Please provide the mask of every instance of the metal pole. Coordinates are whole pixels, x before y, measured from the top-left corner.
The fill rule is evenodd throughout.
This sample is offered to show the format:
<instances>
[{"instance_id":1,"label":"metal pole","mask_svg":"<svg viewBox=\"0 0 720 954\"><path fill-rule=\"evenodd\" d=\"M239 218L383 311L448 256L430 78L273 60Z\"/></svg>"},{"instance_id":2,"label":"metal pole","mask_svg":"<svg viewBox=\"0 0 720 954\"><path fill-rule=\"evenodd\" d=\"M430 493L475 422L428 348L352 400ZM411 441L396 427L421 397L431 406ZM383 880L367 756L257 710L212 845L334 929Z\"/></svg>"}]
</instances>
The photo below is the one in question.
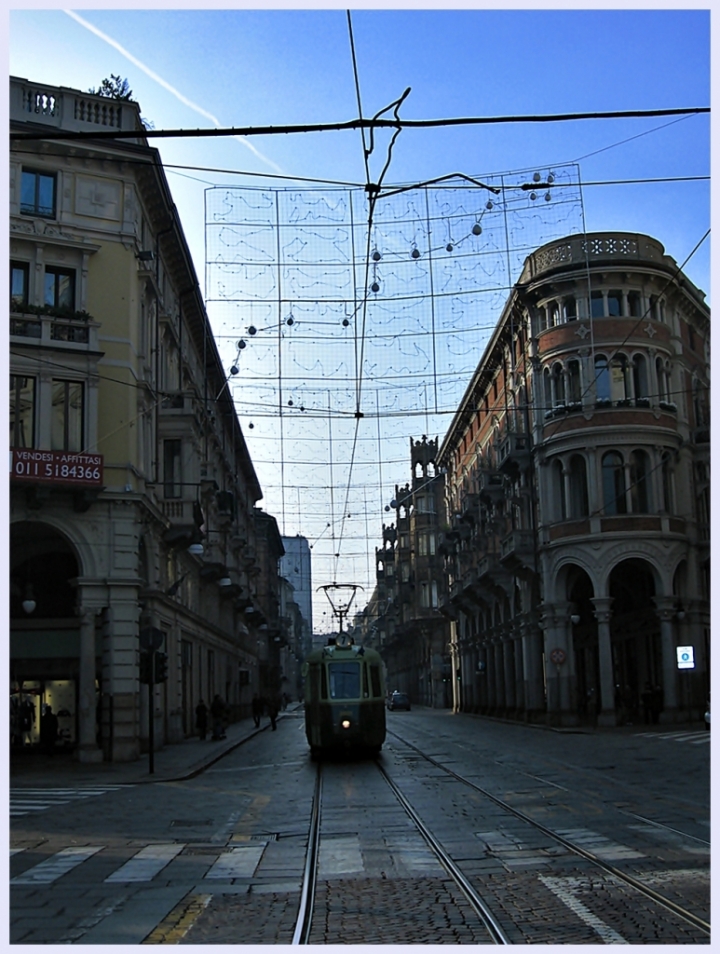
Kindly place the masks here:
<instances>
[{"instance_id":1,"label":"metal pole","mask_svg":"<svg viewBox=\"0 0 720 954\"><path fill-rule=\"evenodd\" d=\"M148 730L149 762L149 774L154 774L154 656L154 652L149 652L148 655L150 662L150 679L148 685L148 719L149 717Z\"/></svg>"}]
</instances>

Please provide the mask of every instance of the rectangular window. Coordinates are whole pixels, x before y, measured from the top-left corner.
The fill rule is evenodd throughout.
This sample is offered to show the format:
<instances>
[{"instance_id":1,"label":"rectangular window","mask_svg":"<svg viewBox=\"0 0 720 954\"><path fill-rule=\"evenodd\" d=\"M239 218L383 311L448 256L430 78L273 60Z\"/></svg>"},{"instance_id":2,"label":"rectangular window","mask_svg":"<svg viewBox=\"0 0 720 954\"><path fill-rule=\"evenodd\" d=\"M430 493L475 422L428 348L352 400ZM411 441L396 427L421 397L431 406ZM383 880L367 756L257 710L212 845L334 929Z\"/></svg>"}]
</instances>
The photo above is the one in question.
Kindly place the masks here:
<instances>
[{"instance_id":1,"label":"rectangular window","mask_svg":"<svg viewBox=\"0 0 720 954\"><path fill-rule=\"evenodd\" d=\"M591 317L604 317L604 301L602 292L592 292L591 297Z\"/></svg>"},{"instance_id":2,"label":"rectangular window","mask_svg":"<svg viewBox=\"0 0 720 954\"><path fill-rule=\"evenodd\" d=\"M21 198L20 207L21 213L46 217L56 217L56 174L49 174L36 171L23 169L21 180Z\"/></svg>"},{"instance_id":3,"label":"rectangular window","mask_svg":"<svg viewBox=\"0 0 720 954\"><path fill-rule=\"evenodd\" d=\"M11 375L10 380L10 442L12 447L21 448L34 448L35 378Z\"/></svg>"},{"instance_id":4,"label":"rectangular window","mask_svg":"<svg viewBox=\"0 0 720 954\"><path fill-rule=\"evenodd\" d=\"M360 662L334 662L328 664L330 699L360 699Z\"/></svg>"},{"instance_id":5,"label":"rectangular window","mask_svg":"<svg viewBox=\"0 0 720 954\"><path fill-rule=\"evenodd\" d=\"M29 267L27 263L11 262L11 311L22 311L28 303L29 275Z\"/></svg>"},{"instance_id":6,"label":"rectangular window","mask_svg":"<svg viewBox=\"0 0 720 954\"><path fill-rule=\"evenodd\" d=\"M622 290L614 290L610 289L607 297L608 305L608 312L609 316L622 316Z\"/></svg>"},{"instance_id":7,"label":"rectangular window","mask_svg":"<svg viewBox=\"0 0 720 954\"><path fill-rule=\"evenodd\" d=\"M372 697L378 698L382 696L381 680L380 667L377 665L370 665L370 676Z\"/></svg>"},{"instance_id":8,"label":"rectangular window","mask_svg":"<svg viewBox=\"0 0 720 954\"><path fill-rule=\"evenodd\" d=\"M178 439L164 440L164 493L165 499L181 498L182 494L182 484L181 461L182 441Z\"/></svg>"},{"instance_id":9,"label":"rectangular window","mask_svg":"<svg viewBox=\"0 0 720 954\"><path fill-rule=\"evenodd\" d=\"M76 452L83 450L83 429L84 417L83 384L77 381L53 380L52 385L52 418L51 433L52 449Z\"/></svg>"},{"instance_id":10,"label":"rectangular window","mask_svg":"<svg viewBox=\"0 0 720 954\"><path fill-rule=\"evenodd\" d=\"M418 555L423 557L428 555L428 537L426 533L422 533L418 535Z\"/></svg>"},{"instance_id":11,"label":"rectangular window","mask_svg":"<svg viewBox=\"0 0 720 954\"><path fill-rule=\"evenodd\" d=\"M44 303L48 306L55 308L74 310L75 306L75 274L74 270L53 267L47 266L45 270L44 283Z\"/></svg>"}]
</instances>

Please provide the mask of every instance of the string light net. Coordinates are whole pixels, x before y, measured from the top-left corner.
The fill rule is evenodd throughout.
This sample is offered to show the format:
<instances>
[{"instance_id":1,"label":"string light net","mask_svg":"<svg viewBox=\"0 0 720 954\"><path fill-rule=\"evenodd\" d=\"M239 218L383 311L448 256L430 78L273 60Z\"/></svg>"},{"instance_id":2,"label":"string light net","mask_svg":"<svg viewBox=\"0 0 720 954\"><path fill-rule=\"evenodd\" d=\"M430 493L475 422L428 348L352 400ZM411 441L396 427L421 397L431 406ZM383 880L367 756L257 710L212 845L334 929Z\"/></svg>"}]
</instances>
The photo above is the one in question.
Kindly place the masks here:
<instances>
[{"instance_id":1,"label":"string light net","mask_svg":"<svg viewBox=\"0 0 720 954\"><path fill-rule=\"evenodd\" d=\"M584 230L579 168L572 165L450 180L378 197L371 212L367 194L361 189L278 189L215 187L205 190L206 300L213 330L228 373L228 382L263 492L262 507L277 518L282 534L306 536L312 548L313 586L340 581L363 585L366 600L375 586L375 548L382 545L382 527L396 518L388 508L397 484L405 484L410 477L410 439L443 438L528 254L545 243ZM314 628L319 633L333 629L325 600L319 595L314 604Z\"/></svg>"}]
</instances>

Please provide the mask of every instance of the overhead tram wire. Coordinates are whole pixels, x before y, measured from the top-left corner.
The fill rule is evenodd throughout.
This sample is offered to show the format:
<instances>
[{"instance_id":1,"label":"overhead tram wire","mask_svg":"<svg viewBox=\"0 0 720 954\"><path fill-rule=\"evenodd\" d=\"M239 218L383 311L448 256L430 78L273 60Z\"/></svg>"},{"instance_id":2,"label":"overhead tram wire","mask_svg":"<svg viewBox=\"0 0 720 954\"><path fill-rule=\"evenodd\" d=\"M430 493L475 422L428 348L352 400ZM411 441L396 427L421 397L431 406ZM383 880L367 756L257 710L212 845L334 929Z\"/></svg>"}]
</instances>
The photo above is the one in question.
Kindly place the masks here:
<instances>
[{"instance_id":1,"label":"overhead tram wire","mask_svg":"<svg viewBox=\"0 0 720 954\"><path fill-rule=\"evenodd\" d=\"M101 140L169 138L189 138L274 135L366 129L442 128L456 126L566 122L584 120L641 118L710 114L710 107L690 107L684 108L645 110L631 110L600 112L596 111L562 114L547 114L449 118L425 120L379 119L384 110L371 119L357 119L336 123L297 124L245 127L232 127L196 129L144 130L63 131L52 129L46 129L30 132L11 132L10 137L15 142L45 140Z\"/></svg>"}]
</instances>

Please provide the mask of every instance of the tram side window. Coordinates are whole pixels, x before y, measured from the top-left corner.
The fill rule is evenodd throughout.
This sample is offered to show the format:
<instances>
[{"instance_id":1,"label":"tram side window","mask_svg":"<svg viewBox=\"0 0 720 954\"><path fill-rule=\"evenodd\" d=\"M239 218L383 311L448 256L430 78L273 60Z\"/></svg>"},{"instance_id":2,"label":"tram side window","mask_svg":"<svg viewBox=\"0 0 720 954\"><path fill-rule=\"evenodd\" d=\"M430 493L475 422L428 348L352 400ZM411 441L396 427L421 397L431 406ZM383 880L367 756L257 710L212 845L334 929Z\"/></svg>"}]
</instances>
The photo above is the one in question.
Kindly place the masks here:
<instances>
[{"instance_id":1,"label":"tram side window","mask_svg":"<svg viewBox=\"0 0 720 954\"><path fill-rule=\"evenodd\" d=\"M328 698L327 674L324 665L321 669L321 698L324 700Z\"/></svg>"},{"instance_id":2,"label":"tram side window","mask_svg":"<svg viewBox=\"0 0 720 954\"><path fill-rule=\"evenodd\" d=\"M369 667L370 671L370 678L372 694L373 697L382 697L380 673L380 667L377 665L372 665Z\"/></svg>"},{"instance_id":3,"label":"tram side window","mask_svg":"<svg viewBox=\"0 0 720 954\"><path fill-rule=\"evenodd\" d=\"M331 699L360 699L360 662L338 662L328 664L328 670Z\"/></svg>"}]
</instances>

